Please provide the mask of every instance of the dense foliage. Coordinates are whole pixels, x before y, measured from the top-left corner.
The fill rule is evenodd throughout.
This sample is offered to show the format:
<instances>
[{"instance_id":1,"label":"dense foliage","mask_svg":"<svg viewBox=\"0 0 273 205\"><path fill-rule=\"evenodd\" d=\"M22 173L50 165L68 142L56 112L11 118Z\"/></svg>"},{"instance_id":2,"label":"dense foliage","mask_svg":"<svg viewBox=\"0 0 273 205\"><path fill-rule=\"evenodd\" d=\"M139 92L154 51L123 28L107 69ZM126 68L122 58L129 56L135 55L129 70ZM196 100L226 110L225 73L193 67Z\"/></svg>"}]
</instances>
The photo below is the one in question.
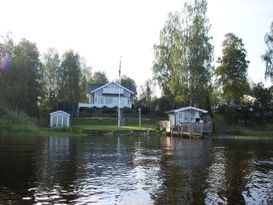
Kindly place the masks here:
<instances>
[{"instance_id":1,"label":"dense foliage","mask_svg":"<svg viewBox=\"0 0 273 205\"><path fill-rule=\"evenodd\" d=\"M90 83L95 84L104 84L109 82L108 80L105 72L98 71L96 72L95 72L90 80Z\"/></svg>"},{"instance_id":2,"label":"dense foliage","mask_svg":"<svg viewBox=\"0 0 273 205\"><path fill-rule=\"evenodd\" d=\"M225 34L225 39L223 43L222 57L218 59L219 66L215 69L215 74L217 78L217 83L222 89L223 98L226 102L238 104L242 96L247 93L249 87L247 79L247 73L248 65L249 61L246 60L246 55L247 53L244 47L242 40L232 33Z\"/></svg>"},{"instance_id":3,"label":"dense foliage","mask_svg":"<svg viewBox=\"0 0 273 205\"><path fill-rule=\"evenodd\" d=\"M86 98L85 89L86 84L91 81L91 69L84 64L84 62L77 53L72 50L65 52L61 57L55 49L49 49L48 52L41 57L35 43L33 43L25 39L23 39L17 44L7 35L0 44L0 107L9 110L22 111L27 113L28 115L38 117L42 115L48 115L49 112L56 109L58 102L79 102L84 98Z\"/></svg>"},{"instance_id":4,"label":"dense foliage","mask_svg":"<svg viewBox=\"0 0 273 205\"><path fill-rule=\"evenodd\" d=\"M0 49L1 55L9 55L8 64L5 70L1 69L0 90L1 96L0 100L1 105L10 109L17 110L22 110L26 112L31 115L35 115L38 113L39 109L38 110L39 101L42 95L42 82L41 63L39 59L39 52L35 44L29 41L24 39L20 41L16 46L10 38L5 43L0 45Z\"/></svg>"},{"instance_id":5,"label":"dense foliage","mask_svg":"<svg viewBox=\"0 0 273 205\"><path fill-rule=\"evenodd\" d=\"M192 3L186 3L182 12L180 13L169 14L168 18L163 28L160 33L160 44L154 46L155 58L153 68L154 78L156 79L163 91L165 96L168 96L173 102L173 107L180 105L199 104L202 106L206 106L209 90L211 83L212 66L211 66L213 47L211 44L211 38L208 33L210 28L210 25L206 16L207 6L207 2L204 0L196 0Z\"/></svg>"}]
</instances>

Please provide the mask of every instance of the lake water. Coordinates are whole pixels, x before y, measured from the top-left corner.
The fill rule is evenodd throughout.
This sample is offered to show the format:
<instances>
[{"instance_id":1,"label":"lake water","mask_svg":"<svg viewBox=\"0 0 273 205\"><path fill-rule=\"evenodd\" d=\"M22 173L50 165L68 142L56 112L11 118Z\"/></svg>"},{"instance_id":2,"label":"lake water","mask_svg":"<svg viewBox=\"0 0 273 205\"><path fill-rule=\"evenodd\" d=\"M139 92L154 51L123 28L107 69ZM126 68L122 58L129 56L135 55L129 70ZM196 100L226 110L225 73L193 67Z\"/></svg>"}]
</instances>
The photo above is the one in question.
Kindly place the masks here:
<instances>
[{"instance_id":1,"label":"lake water","mask_svg":"<svg viewBox=\"0 0 273 205\"><path fill-rule=\"evenodd\" d=\"M153 136L132 137L128 136L86 137L7 137L0 137L0 204L117 204L221 204L273 204L273 140L211 139L193 140Z\"/></svg>"}]
</instances>

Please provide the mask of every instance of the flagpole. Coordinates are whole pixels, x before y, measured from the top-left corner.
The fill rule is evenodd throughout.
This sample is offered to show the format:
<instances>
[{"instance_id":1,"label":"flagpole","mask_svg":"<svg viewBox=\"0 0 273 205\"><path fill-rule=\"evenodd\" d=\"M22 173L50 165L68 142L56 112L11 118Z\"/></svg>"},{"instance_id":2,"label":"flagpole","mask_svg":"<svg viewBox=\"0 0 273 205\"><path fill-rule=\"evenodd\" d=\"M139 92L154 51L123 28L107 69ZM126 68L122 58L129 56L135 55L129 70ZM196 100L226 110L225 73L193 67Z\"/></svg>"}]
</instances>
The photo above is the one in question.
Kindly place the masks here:
<instances>
[{"instance_id":1,"label":"flagpole","mask_svg":"<svg viewBox=\"0 0 273 205\"><path fill-rule=\"evenodd\" d=\"M121 114L120 111L120 90L121 76L121 57L120 57L119 72L119 96L118 111L118 127L120 127Z\"/></svg>"}]
</instances>

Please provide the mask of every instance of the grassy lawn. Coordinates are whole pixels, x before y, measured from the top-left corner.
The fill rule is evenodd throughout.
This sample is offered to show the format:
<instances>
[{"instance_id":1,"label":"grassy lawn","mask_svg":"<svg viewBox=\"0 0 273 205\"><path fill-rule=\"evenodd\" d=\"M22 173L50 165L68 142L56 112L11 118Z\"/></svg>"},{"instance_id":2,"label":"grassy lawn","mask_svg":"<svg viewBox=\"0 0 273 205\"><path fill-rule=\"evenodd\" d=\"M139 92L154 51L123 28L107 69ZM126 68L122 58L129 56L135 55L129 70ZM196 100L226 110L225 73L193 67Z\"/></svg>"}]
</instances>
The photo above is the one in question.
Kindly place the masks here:
<instances>
[{"instance_id":1,"label":"grassy lawn","mask_svg":"<svg viewBox=\"0 0 273 205\"><path fill-rule=\"evenodd\" d=\"M86 129L93 130L102 130L100 131L104 130L109 131L107 130L111 131L126 130L145 130L149 129L153 130L156 128L149 127L147 126L139 128L138 126L122 126L118 127L117 125L75 125L77 126L73 126L84 130Z\"/></svg>"},{"instance_id":2,"label":"grassy lawn","mask_svg":"<svg viewBox=\"0 0 273 205\"><path fill-rule=\"evenodd\" d=\"M72 119L72 123L73 127L76 127L80 129L99 130L109 130L114 131L121 130L144 130L148 129L155 130L158 126L158 121L163 120L159 118L142 118L141 123L141 129L139 127L139 119L137 118L130 118L126 119L126 125L124 126L118 127L117 124L117 120L116 118L106 117L76 117Z\"/></svg>"},{"instance_id":3,"label":"grassy lawn","mask_svg":"<svg viewBox=\"0 0 273 205\"><path fill-rule=\"evenodd\" d=\"M118 127L116 118L106 117L76 117L71 119L72 120L71 124L72 126L68 128L57 128L39 127L34 124L10 124L0 123L0 134L7 135L7 134L18 135L29 135L46 136L50 135L55 136L76 136L83 135L83 130L106 131L114 131L112 132L121 131L129 131L148 130L146 129L152 130L156 130L158 127L158 121L163 120L159 118L142 118L142 125L139 129L139 118L134 118L126 119L126 126L122 126Z\"/></svg>"}]
</instances>

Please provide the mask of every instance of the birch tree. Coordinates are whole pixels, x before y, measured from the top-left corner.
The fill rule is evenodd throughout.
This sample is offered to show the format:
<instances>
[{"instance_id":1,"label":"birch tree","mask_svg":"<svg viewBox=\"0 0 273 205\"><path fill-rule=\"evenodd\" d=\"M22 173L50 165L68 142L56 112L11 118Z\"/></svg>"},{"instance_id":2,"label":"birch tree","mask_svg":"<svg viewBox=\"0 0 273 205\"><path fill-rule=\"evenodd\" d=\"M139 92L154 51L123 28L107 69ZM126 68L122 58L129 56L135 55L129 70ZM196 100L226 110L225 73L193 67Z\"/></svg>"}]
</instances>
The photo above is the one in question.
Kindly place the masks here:
<instances>
[{"instance_id":1,"label":"birch tree","mask_svg":"<svg viewBox=\"0 0 273 205\"><path fill-rule=\"evenodd\" d=\"M269 33L268 32L265 36L265 42L267 47L266 51L264 55L262 55L262 59L264 60L266 66L265 73L265 78L269 78L273 83L273 23L272 21Z\"/></svg>"},{"instance_id":2,"label":"birch tree","mask_svg":"<svg viewBox=\"0 0 273 205\"><path fill-rule=\"evenodd\" d=\"M181 105L182 104L186 105L198 103L199 104L205 105L209 94L209 89L212 73L212 68L211 64L213 53L213 47L211 44L211 38L208 33L210 28L209 22L206 16L207 6L207 2L204 0L196 0L192 3L186 3L181 13L169 14L168 18L160 34L160 40L159 44L154 46L155 58L153 68L154 77L157 81L162 89L164 94L169 97L175 102L173 106Z\"/></svg>"}]
</instances>

